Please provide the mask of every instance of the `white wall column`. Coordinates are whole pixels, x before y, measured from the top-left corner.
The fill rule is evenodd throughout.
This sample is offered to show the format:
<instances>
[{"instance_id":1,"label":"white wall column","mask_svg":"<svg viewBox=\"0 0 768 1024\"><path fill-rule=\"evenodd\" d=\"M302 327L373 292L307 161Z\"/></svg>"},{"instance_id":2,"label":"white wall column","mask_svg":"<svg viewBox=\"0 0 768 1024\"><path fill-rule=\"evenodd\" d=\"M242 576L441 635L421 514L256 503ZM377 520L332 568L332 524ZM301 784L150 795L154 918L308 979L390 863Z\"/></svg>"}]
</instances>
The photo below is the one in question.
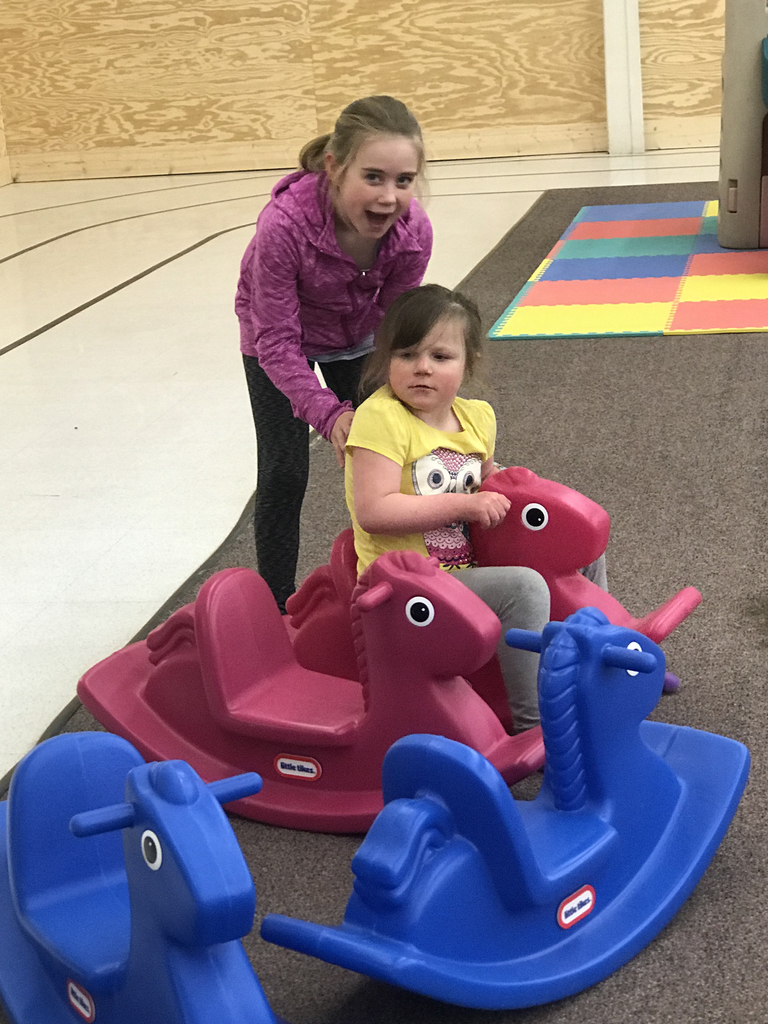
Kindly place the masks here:
<instances>
[{"instance_id":1,"label":"white wall column","mask_svg":"<svg viewBox=\"0 0 768 1024\"><path fill-rule=\"evenodd\" d=\"M612 155L627 155L645 152L644 136L638 0L603 0L603 16L605 51L605 74L609 152Z\"/></svg>"}]
</instances>

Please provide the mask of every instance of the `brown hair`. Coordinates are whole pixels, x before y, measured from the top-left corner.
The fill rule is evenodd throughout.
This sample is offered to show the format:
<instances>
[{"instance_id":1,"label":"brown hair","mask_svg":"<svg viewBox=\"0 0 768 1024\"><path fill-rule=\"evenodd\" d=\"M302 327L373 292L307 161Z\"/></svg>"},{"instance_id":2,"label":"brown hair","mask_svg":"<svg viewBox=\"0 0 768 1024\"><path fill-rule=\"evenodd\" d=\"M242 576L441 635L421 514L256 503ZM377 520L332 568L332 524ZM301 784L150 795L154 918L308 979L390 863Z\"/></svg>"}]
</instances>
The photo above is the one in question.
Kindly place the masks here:
<instances>
[{"instance_id":1,"label":"brown hair","mask_svg":"<svg viewBox=\"0 0 768 1024\"><path fill-rule=\"evenodd\" d=\"M344 171L354 158L363 142L372 136L380 134L405 137L413 142L418 155L418 175L422 174L425 161L424 147L421 130L416 119L403 102L383 94L356 100L344 108L336 122L333 132L315 138L303 147L299 156L300 168L311 171L323 171L325 152L331 153L339 167Z\"/></svg>"},{"instance_id":2,"label":"brown hair","mask_svg":"<svg viewBox=\"0 0 768 1024\"><path fill-rule=\"evenodd\" d=\"M390 305L376 332L375 347L366 364L360 384L360 393L364 398L387 381L390 361L394 352L409 349L418 345L440 320L458 319L463 323L466 362L465 375L471 377L482 354L482 333L480 312L474 302L461 293L436 284L429 284L404 292Z\"/></svg>"}]
</instances>

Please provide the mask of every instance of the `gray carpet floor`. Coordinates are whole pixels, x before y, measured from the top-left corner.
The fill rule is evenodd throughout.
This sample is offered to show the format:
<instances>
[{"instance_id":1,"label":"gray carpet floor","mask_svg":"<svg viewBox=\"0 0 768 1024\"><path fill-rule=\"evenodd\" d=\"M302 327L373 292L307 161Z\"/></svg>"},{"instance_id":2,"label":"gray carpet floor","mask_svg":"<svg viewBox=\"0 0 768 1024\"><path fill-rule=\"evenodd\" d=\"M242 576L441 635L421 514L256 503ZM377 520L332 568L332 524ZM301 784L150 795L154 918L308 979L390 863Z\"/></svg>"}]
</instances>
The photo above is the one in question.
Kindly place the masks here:
<instances>
[{"instance_id":1,"label":"gray carpet floor","mask_svg":"<svg viewBox=\"0 0 768 1024\"><path fill-rule=\"evenodd\" d=\"M768 722L764 692L768 659L768 598L765 518L768 351L764 334L487 342L484 372L468 392L492 402L499 421L498 461L525 466L586 493L606 508L613 519L608 561L611 590L634 614L645 613L686 584L700 588L704 603L665 643L669 666L684 679L679 693L663 698L653 717L731 736L749 745L753 758L752 776L731 828L699 886L672 922L641 954L602 983L559 1003L518 1011L484 1012L447 1006L267 944L257 934L261 916L273 911L327 923L340 922L352 882L349 862L361 839L284 830L236 818L232 821L255 880L259 902L255 927L244 943L275 1011L294 1024L466 1024L556 1021L560 1024L613 1024L622 1020L650 1024L764 1024L768 1019L768 962L765 740ZM461 285L479 304L489 328L583 205L716 198L713 183L549 191ZM346 524L341 474L326 443L313 447L310 485L304 509L300 577L326 560L332 540ZM192 598L205 578L222 567L255 564L248 509L223 546L158 613L149 627ZM81 708L51 731L100 728ZM534 787L523 782L515 794L529 799Z\"/></svg>"}]
</instances>

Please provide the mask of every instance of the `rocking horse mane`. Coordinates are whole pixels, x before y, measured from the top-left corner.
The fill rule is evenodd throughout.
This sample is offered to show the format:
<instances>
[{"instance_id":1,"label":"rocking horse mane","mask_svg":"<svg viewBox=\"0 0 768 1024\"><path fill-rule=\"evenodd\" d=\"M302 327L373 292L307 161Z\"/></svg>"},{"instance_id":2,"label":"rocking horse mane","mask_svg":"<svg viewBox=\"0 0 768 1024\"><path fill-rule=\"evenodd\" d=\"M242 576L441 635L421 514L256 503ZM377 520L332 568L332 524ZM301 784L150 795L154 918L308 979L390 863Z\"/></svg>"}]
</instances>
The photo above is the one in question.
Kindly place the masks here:
<instances>
[{"instance_id":1,"label":"rocking horse mane","mask_svg":"<svg viewBox=\"0 0 768 1024\"><path fill-rule=\"evenodd\" d=\"M542 655L539 674L539 691L542 730L547 750L547 763L551 770L548 777L557 810L565 811L582 810L586 805L588 794L586 778L585 759L577 701L581 657L578 646L566 629L562 629L547 647ZM599 627L608 624L608 618L596 608L584 607L566 618L566 624L593 626Z\"/></svg>"},{"instance_id":2,"label":"rocking horse mane","mask_svg":"<svg viewBox=\"0 0 768 1024\"><path fill-rule=\"evenodd\" d=\"M416 552L409 550L395 550L386 553L370 564L360 576L353 594L353 603L363 593L382 581L393 581L402 573L410 575L419 574L433 577L443 571L439 566L437 559L433 557L428 558Z\"/></svg>"},{"instance_id":3,"label":"rocking horse mane","mask_svg":"<svg viewBox=\"0 0 768 1024\"><path fill-rule=\"evenodd\" d=\"M358 606L358 599L381 582L393 583L404 574L409 576L420 575L432 577L443 572L435 558L426 558L419 553L408 550L387 552L368 566L359 578L353 593L350 612L353 647L357 661L360 682L362 687L365 713L369 711L370 700L368 662L360 610Z\"/></svg>"}]
</instances>

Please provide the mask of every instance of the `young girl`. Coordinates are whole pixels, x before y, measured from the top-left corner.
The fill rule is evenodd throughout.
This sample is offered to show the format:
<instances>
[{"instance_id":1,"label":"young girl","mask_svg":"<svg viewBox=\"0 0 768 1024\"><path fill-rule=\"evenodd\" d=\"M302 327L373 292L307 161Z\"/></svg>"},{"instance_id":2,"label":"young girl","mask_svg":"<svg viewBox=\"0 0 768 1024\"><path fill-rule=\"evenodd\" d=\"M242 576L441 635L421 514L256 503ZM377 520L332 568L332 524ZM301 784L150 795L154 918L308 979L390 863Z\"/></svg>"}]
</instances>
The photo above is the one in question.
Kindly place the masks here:
<instances>
[{"instance_id":1,"label":"young girl","mask_svg":"<svg viewBox=\"0 0 768 1024\"><path fill-rule=\"evenodd\" d=\"M354 101L341 114L332 133L309 142L300 153L300 169L279 181L258 220L257 230L243 257L235 305L240 324L241 347L257 436L258 476L255 512L255 537L259 571L270 587L282 611L295 586L301 507L309 475L308 424L333 443L340 466L353 415L362 365L373 344L373 334L392 299L421 283L432 250L431 223L414 197L425 162L420 126L404 104L386 95ZM319 362L327 387L323 389L314 372L314 364Z\"/></svg>"},{"instance_id":2,"label":"young girl","mask_svg":"<svg viewBox=\"0 0 768 1024\"><path fill-rule=\"evenodd\" d=\"M467 524L474 522L491 529L503 520L511 504L503 494L477 491L481 482L494 472L495 416L490 404L457 396L464 377L471 376L481 352L481 321L475 304L459 293L431 284L400 296L390 307L376 335L376 349L367 366L362 384L381 385L357 410L347 442L346 495L353 522L359 572L385 550L406 549L437 556L442 566L484 600L500 619L503 627L498 653L516 731L530 728L539 722L536 680L538 656L506 646L503 635L510 626L540 631L549 619L549 590L542 576L527 567L476 567Z\"/></svg>"}]
</instances>

